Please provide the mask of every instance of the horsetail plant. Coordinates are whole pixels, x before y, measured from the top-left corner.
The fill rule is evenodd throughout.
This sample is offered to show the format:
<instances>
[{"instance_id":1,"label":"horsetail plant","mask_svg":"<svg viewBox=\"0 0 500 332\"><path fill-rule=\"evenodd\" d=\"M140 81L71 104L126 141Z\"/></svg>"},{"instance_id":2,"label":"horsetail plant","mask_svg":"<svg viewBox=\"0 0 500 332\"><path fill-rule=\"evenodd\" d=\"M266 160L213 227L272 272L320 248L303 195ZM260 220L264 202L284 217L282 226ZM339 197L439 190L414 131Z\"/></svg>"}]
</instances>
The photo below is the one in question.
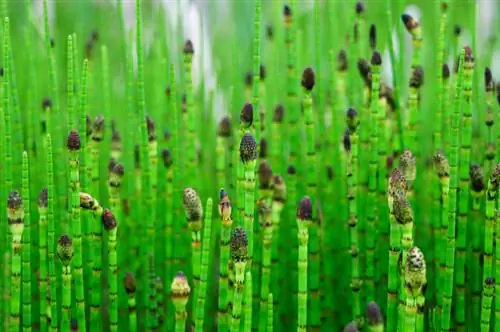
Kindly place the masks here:
<instances>
[{"instance_id":1,"label":"horsetail plant","mask_svg":"<svg viewBox=\"0 0 500 332\"><path fill-rule=\"evenodd\" d=\"M212 228L212 199L208 198L206 204L204 222L203 240L202 249L201 261L198 263L201 264L200 282L199 287L194 290L198 293L195 297L197 301L196 308L196 319L195 330L199 331L203 331L204 327L205 297L206 299L207 282L208 268L210 261L210 252L211 246L210 244Z\"/></svg>"},{"instance_id":2,"label":"horsetail plant","mask_svg":"<svg viewBox=\"0 0 500 332\"><path fill-rule=\"evenodd\" d=\"M240 329L241 301L242 302L243 291L245 284L245 270L248 259L248 237L246 232L243 227L237 226L234 230L231 236L230 244L231 250L231 258L234 264L235 276L234 280L235 286L233 298L232 317L231 326L230 331L239 331Z\"/></svg>"},{"instance_id":3,"label":"horsetail plant","mask_svg":"<svg viewBox=\"0 0 500 332\"><path fill-rule=\"evenodd\" d=\"M481 331L489 331L491 326L490 321L491 313L493 306L493 298L496 293L496 283L494 271L494 264L493 259L495 244L494 245L495 223L495 201L497 200L498 192L498 187L500 172L499 163L493 171L491 176L487 183L486 194L485 220L484 233L483 253L484 257L483 262L483 285L481 303Z\"/></svg>"},{"instance_id":4,"label":"horsetail plant","mask_svg":"<svg viewBox=\"0 0 500 332\"><path fill-rule=\"evenodd\" d=\"M68 235L64 234L59 238L57 248L57 253L58 257L61 262L62 266L63 286L63 292L62 305L63 313L61 319L61 330L67 331L70 330L71 314L72 275L71 274L71 263L73 258L74 252L73 243L71 239Z\"/></svg>"},{"instance_id":5,"label":"horsetail plant","mask_svg":"<svg viewBox=\"0 0 500 332\"><path fill-rule=\"evenodd\" d=\"M220 195L220 201L218 206L218 210L221 220L220 250L219 273L220 277L219 282L218 319L218 326L221 331L227 331L229 326L227 314L228 314L229 294L228 273L228 268L230 256L230 248L231 228L233 223L231 215L232 211L232 204L226 192L221 188Z\"/></svg>"},{"instance_id":6,"label":"horsetail plant","mask_svg":"<svg viewBox=\"0 0 500 332\"><path fill-rule=\"evenodd\" d=\"M484 195L486 185L485 184L483 170L478 164L471 164L469 170L469 178L470 193L472 200L472 207L469 214L469 230L471 238L471 246L472 252L470 256L468 264L472 267L472 271L470 272L471 294L472 305L471 308L472 321L470 326L480 326L481 298L482 283L481 272L481 258L482 252L483 228L480 221L482 216L480 211L482 198ZM484 262L484 256L483 257L483 264Z\"/></svg>"},{"instance_id":7,"label":"horsetail plant","mask_svg":"<svg viewBox=\"0 0 500 332\"><path fill-rule=\"evenodd\" d=\"M24 150L22 157L22 192L24 212L24 230L23 235L22 268L22 312L23 330L30 331L32 327L32 318L31 283L32 278L31 273L32 264L31 263L32 244L31 235L31 217L29 200L30 198L30 179L28 159L28 153Z\"/></svg>"},{"instance_id":8,"label":"horsetail plant","mask_svg":"<svg viewBox=\"0 0 500 332\"><path fill-rule=\"evenodd\" d=\"M136 299L136 280L134 276L131 272L127 272L123 280L124 287L127 294L128 299L127 301L129 317L129 323L128 327L130 332L137 331L137 322Z\"/></svg>"},{"instance_id":9,"label":"horsetail plant","mask_svg":"<svg viewBox=\"0 0 500 332\"><path fill-rule=\"evenodd\" d=\"M313 209L311 199L306 196L300 200L297 210L297 220L299 248L298 267L299 274L298 279L298 316L297 331L306 331L308 323L307 320L307 312L308 306L307 302L308 292L308 286L307 288L308 278L307 274L308 268L308 249L309 233L308 229L312 222L312 211Z\"/></svg>"},{"instance_id":10,"label":"horsetail plant","mask_svg":"<svg viewBox=\"0 0 500 332\"><path fill-rule=\"evenodd\" d=\"M9 193L7 204L7 210L9 229L12 237L11 254L11 272L10 274L12 278L11 285L10 314L10 331L16 331L20 325L21 281L21 264L22 244L22 240L24 228L24 212L23 201L18 191L14 190Z\"/></svg>"},{"instance_id":11,"label":"horsetail plant","mask_svg":"<svg viewBox=\"0 0 500 332\"><path fill-rule=\"evenodd\" d=\"M0 1L2 39L0 77L0 214L0 295L0 330L10 331L120 331L165 330L276 331L309 330L342 331L497 331L500 325L500 246L500 227L497 221L500 82L497 76L497 2L488 3L492 29L482 29L484 2L417 1L418 12L406 2L385 0L380 7L369 1L316 1L309 9L300 1L231 2L225 19L220 21L219 9L209 3L207 11L178 11L172 36L168 36L170 3L135 0L135 30L125 33L125 3L121 0L107 13L102 6L53 3L41 1L42 32L37 31L37 8L30 2ZM212 206L202 210L201 199L216 188L226 188L220 193L219 214L210 226ZM185 222L182 191L186 188L196 188L198 201L193 204ZM311 198L310 219L297 222L297 202L306 195ZM61 233L71 238L75 256L70 260L67 249L56 251ZM12 222L9 194L18 187L17 211L25 217ZM382 49L388 48L391 76L382 72ZM237 226L238 240L231 242L232 229ZM423 40L432 41L435 47L424 48ZM303 241L305 227L310 238L306 246Z\"/></svg>"},{"instance_id":12,"label":"horsetail plant","mask_svg":"<svg viewBox=\"0 0 500 332\"><path fill-rule=\"evenodd\" d=\"M48 271L47 251L48 247L47 238L47 222L48 190L46 187L41 190L38 200L39 224L39 255L40 259L39 263L40 269L39 273L40 295L40 331L47 331L48 325L50 325L48 313L50 309L50 302L48 288L49 285L48 280Z\"/></svg>"},{"instance_id":13,"label":"horsetail plant","mask_svg":"<svg viewBox=\"0 0 500 332\"><path fill-rule=\"evenodd\" d=\"M406 313L404 328L405 331L415 331L420 332L425 330L423 313L423 309L425 300L424 294L427 283L426 270L426 264L424 256L421 250L417 247L412 247L407 253L407 260L405 265L404 276L406 295L405 305Z\"/></svg>"},{"instance_id":14,"label":"horsetail plant","mask_svg":"<svg viewBox=\"0 0 500 332\"><path fill-rule=\"evenodd\" d=\"M463 48L463 75L462 96L464 102L462 116L460 120L460 152L457 165L459 174L458 178L459 182L458 197L457 241L456 270L456 283L457 305L455 308L455 316L458 329L466 323L466 309L465 281L467 277L465 269L468 225L467 216L467 211L469 207L469 172L471 153L472 129L472 86L474 66L474 57L470 48L467 46Z\"/></svg>"},{"instance_id":15,"label":"horsetail plant","mask_svg":"<svg viewBox=\"0 0 500 332\"><path fill-rule=\"evenodd\" d=\"M191 246L192 248L192 269L194 284L194 289L195 289L193 301L193 309L195 308L197 299L196 298L197 287L198 287L200 281L201 265L201 235L203 211L202 204L197 192L192 188L185 188L183 194L183 203L187 221L192 234Z\"/></svg>"},{"instance_id":16,"label":"horsetail plant","mask_svg":"<svg viewBox=\"0 0 500 332\"><path fill-rule=\"evenodd\" d=\"M371 60L372 72L372 83L370 95L371 100L370 107L370 139L369 143L370 147L369 167L368 198L367 203L369 207L367 214L367 232L366 245L367 249L366 258L366 295L368 300L375 300L375 246L376 248L375 237L377 207L376 194L377 186L377 175L379 162L378 149L379 135L377 122L379 117L379 100L380 72L382 63L382 59L380 53L375 51L372 56Z\"/></svg>"},{"instance_id":17,"label":"horsetail plant","mask_svg":"<svg viewBox=\"0 0 500 332\"><path fill-rule=\"evenodd\" d=\"M68 134L67 145L69 155L70 175L70 192L71 220L74 251L73 270L75 285L75 292L77 312L77 320L80 327L84 332L86 330L84 285L83 266L82 228L80 216L80 199L79 162L79 156L81 141L79 133L73 130Z\"/></svg>"},{"instance_id":18,"label":"horsetail plant","mask_svg":"<svg viewBox=\"0 0 500 332\"><path fill-rule=\"evenodd\" d=\"M108 233L107 243L108 259L108 276L109 284L108 286L109 298L110 331L118 331L118 278L117 241L117 222L114 216L109 209L104 209L102 216L102 223L103 227Z\"/></svg>"},{"instance_id":19,"label":"horsetail plant","mask_svg":"<svg viewBox=\"0 0 500 332\"><path fill-rule=\"evenodd\" d=\"M380 308L376 302L372 301L368 303L366 310L366 315L367 325L368 331L373 332L383 332L384 328L383 315Z\"/></svg>"},{"instance_id":20,"label":"horsetail plant","mask_svg":"<svg viewBox=\"0 0 500 332\"><path fill-rule=\"evenodd\" d=\"M350 247L351 249L350 254L352 259L351 266L351 286L353 304L352 311L352 315L360 325L362 325L361 302L360 292L363 282L360 277L360 270L361 268L359 256L358 229L358 220L356 203L356 199L358 192L357 183L358 185L358 134L357 130L359 123L358 115L355 109L349 108L346 115L347 129L344 136L344 148L347 154L346 167L347 185L348 217Z\"/></svg>"},{"instance_id":21,"label":"horsetail plant","mask_svg":"<svg viewBox=\"0 0 500 332\"><path fill-rule=\"evenodd\" d=\"M172 283L171 288L171 295L175 308L175 332L184 332L186 329L186 325L187 315L186 306L189 299L189 295L191 294L191 289L189 285L186 277L183 272L178 272Z\"/></svg>"}]
</instances>

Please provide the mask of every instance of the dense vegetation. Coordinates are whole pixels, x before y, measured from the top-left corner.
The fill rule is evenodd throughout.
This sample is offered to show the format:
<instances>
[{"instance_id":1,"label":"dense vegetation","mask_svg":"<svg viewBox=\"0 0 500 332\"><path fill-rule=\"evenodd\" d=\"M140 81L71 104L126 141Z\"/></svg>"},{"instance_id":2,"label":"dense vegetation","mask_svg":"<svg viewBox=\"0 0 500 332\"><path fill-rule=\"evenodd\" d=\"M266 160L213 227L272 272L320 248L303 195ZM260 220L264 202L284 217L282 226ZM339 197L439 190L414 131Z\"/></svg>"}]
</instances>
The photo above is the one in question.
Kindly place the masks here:
<instances>
[{"instance_id":1,"label":"dense vegetation","mask_svg":"<svg viewBox=\"0 0 500 332\"><path fill-rule=\"evenodd\" d=\"M483 46L476 31L486 23L476 19L478 4L459 0L419 1L421 17L407 11L403 1L314 1L310 7L303 1L233 1L224 15L210 4L200 22L173 22L162 2L135 0L135 30L128 30L123 10L134 4L120 1L42 1L38 18L35 2L1 0L0 141L0 263L0 330L5 331L303 331L500 331L500 226L498 222L499 144L500 84L494 84L493 53L500 49L500 21L498 14ZM207 25L207 21L218 22L197 43L185 37L183 25ZM209 88L205 60L206 53L214 59L216 87ZM490 6L499 13L499 3Z\"/></svg>"}]
</instances>

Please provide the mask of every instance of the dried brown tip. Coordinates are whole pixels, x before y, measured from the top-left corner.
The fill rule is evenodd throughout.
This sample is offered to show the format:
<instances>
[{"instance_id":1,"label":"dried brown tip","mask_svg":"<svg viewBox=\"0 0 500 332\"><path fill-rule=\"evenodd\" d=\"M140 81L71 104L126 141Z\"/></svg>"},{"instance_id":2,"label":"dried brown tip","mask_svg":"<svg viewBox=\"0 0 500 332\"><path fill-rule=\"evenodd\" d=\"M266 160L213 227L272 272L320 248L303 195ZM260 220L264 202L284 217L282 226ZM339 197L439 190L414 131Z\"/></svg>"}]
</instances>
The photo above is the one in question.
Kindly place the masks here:
<instances>
[{"instance_id":1,"label":"dried brown tip","mask_svg":"<svg viewBox=\"0 0 500 332\"><path fill-rule=\"evenodd\" d=\"M274 176L272 181L273 189L273 200L277 202L284 202L286 198L286 188L285 183L283 179L280 175L275 175L277 176Z\"/></svg>"},{"instance_id":2,"label":"dried brown tip","mask_svg":"<svg viewBox=\"0 0 500 332\"><path fill-rule=\"evenodd\" d=\"M168 168L173 164L173 159L170 151L168 148L164 148L162 152L163 162L165 167Z\"/></svg>"},{"instance_id":3,"label":"dried brown tip","mask_svg":"<svg viewBox=\"0 0 500 332\"><path fill-rule=\"evenodd\" d=\"M347 128L344 133L343 140L343 145L346 152L350 152L351 150L350 130Z\"/></svg>"},{"instance_id":4,"label":"dried brown tip","mask_svg":"<svg viewBox=\"0 0 500 332\"><path fill-rule=\"evenodd\" d=\"M410 79L410 84L409 82L410 87L417 89L419 89L422 85L424 81L424 72L422 66L417 66L414 70Z\"/></svg>"},{"instance_id":5,"label":"dried brown tip","mask_svg":"<svg viewBox=\"0 0 500 332\"><path fill-rule=\"evenodd\" d=\"M359 332L359 330L356 322L354 320L344 327L343 332Z\"/></svg>"},{"instance_id":6,"label":"dried brown tip","mask_svg":"<svg viewBox=\"0 0 500 332\"><path fill-rule=\"evenodd\" d=\"M332 180L334 176L334 170L332 166L330 165L329 164L326 168L327 175L327 179L330 180Z\"/></svg>"},{"instance_id":7,"label":"dried brown tip","mask_svg":"<svg viewBox=\"0 0 500 332\"><path fill-rule=\"evenodd\" d=\"M192 188L186 188L183 192L183 204L188 221L197 221L201 220L203 212L202 204L197 192Z\"/></svg>"},{"instance_id":8,"label":"dried brown tip","mask_svg":"<svg viewBox=\"0 0 500 332\"><path fill-rule=\"evenodd\" d=\"M64 266L68 266L70 263L74 253L73 244L73 243L70 237L66 234L63 234L59 239L57 245L57 254L61 262Z\"/></svg>"},{"instance_id":9,"label":"dried brown tip","mask_svg":"<svg viewBox=\"0 0 500 332\"><path fill-rule=\"evenodd\" d=\"M43 208L47 208L48 204L48 191L47 187L46 187L41 190L38 201L40 207Z\"/></svg>"},{"instance_id":10,"label":"dried brown tip","mask_svg":"<svg viewBox=\"0 0 500 332\"><path fill-rule=\"evenodd\" d=\"M134 152L134 165L136 169L139 169L140 167L140 158L141 160L140 151L140 147L139 145L135 145Z\"/></svg>"},{"instance_id":11,"label":"dried brown tip","mask_svg":"<svg viewBox=\"0 0 500 332\"><path fill-rule=\"evenodd\" d=\"M394 200L393 207L393 211L396 221L400 224L404 225L413 222L413 212L409 201L404 192L398 190L393 196Z\"/></svg>"},{"instance_id":12,"label":"dried brown tip","mask_svg":"<svg viewBox=\"0 0 500 332\"><path fill-rule=\"evenodd\" d=\"M113 172L114 167L117 165L117 161L113 158L110 158L108 165L108 170L109 172Z\"/></svg>"},{"instance_id":13,"label":"dried brown tip","mask_svg":"<svg viewBox=\"0 0 500 332\"><path fill-rule=\"evenodd\" d=\"M366 84L364 85L371 86L371 67L369 63L364 59L359 59L358 62L358 68L359 72L363 79L365 83Z\"/></svg>"},{"instance_id":14,"label":"dried brown tip","mask_svg":"<svg viewBox=\"0 0 500 332\"><path fill-rule=\"evenodd\" d=\"M220 189L220 201L218 206L218 210L219 214L224 221L231 221L232 204L227 193L224 189Z\"/></svg>"},{"instance_id":15,"label":"dried brown tip","mask_svg":"<svg viewBox=\"0 0 500 332\"><path fill-rule=\"evenodd\" d=\"M297 210L296 215L298 219L306 221L311 221L312 219L312 202L310 198L311 197L305 196L300 201Z\"/></svg>"},{"instance_id":16,"label":"dried brown tip","mask_svg":"<svg viewBox=\"0 0 500 332\"><path fill-rule=\"evenodd\" d=\"M400 157L400 167L406 179L412 181L415 179L416 175L416 158L413 154L409 149L405 149L403 153Z\"/></svg>"},{"instance_id":17,"label":"dried brown tip","mask_svg":"<svg viewBox=\"0 0 500 332\"><path fill-rule=\"evenodd\" d=\"M476 192L479 193L485 190L485 185L484 174L482 168L477 164L472 164L470 167L469 176L470 174L470 181L471 189Z\"/></svg>"},{"instance_id":18,"label":"dried brown tip","mask_svg":"<svg viewBox=\"0 0 500 332\"><path fill-rule=\"evenodd\" d=\"M252 125L253 121L253 107L251 103L245 103L241 112L240 117L241 124L246 128L250 127Z\"/></svg>"},{"instance_id":19,"label":"dried brown tip","mask_svg":"<svg viewBox=\"0 0 500 332\"><path fill-rule=\"evenodd\" d=\"M402 14L401 18L408 32L411 32L418 27L419 27L419 22L414 18L410 15L406 14Z\"/></svg>"},{"instance_id":20,"label":"dried brown tip","mask_svg":"<svg viewBox=\"0 0 500 332\"><path fill-rule=\"evenodd\" d=\"M147 115L146 118L147 130L148 134L148 138L149 142L155 141L157 139L155 127L155 123L149 115Z\"/></svg>"},{"instance_id":21,"label":"dried brown tip","mask_svg":"<svg viewBox=\"0 0 500 332\"><path fill-rule=\"evenodd\" d=\"M337 56L337 70L343 72L347 71L348 67L348 63L347 56L345 50L341 49L343 50L340 50L338 55Z\"/></svg>"},{"instance_id":22,"label":"dried brown tip","mask_svg":"<svg viewBox=\"0 0 500 332\"><path fill-rule=\"evenodd\" d=\"M444 79L448 79L450 76L450 70L448 64L443 64L442 69L442 75Z\"/></svg>"},{"instance_id":23,"label":"dried brown tip","mask_svg":"<svg viewBox=\"0 0 500 332\"><path fill-rule=\"evenodd\" d=\"M282 123L284 116L284 109L283 105L279 104L280 105L277 105L274 111L273 117L273 121L278 123Z\"/></svg>"},{"instance_id":24,"label":"dried brown tip","mask_svg":"<svg viewBox=\"0 0 500 332\"><path fill-rule=\"evenodd\" d=\"M115 164L111 170L114 174L120 177L123 177L124 175L124 168L123 164L119 163L115 163Z\"/></svg>"},{"instance_id":25,"label":"dried brown tip","mask_svg":"<svg viewBox=\"0 0 500 332\"><path fill-rule=\"evenodd\" d=\"M311 91L313 88L315 84L315 74L312 68L310 67L308 67L303 71L301 83L302 87L308 91Z\"/></svg>"},{"instance_id":26,"label":"dried brown tip","mask_svg":"<svg viewBox=\"0 0 500 332\"><path fill-rule=\"evenodd\" d=\"M464 49L464 62L466 63L470 63L474 62L474 58L472 50L469 46L465 46Z\"/></svg>"},{"instance_id":27,"label":"dried brown tip","mask_svg":"<svg viewBox=\"0 0 500 332\"><path fill-rule=\"evenodd\" d=\"M364 2L360 1L359 0L356 4L355 9L357 15L360 15L364 13L365 11L365 6Z\"/></svg>"},{"instance_id":28,"label":"dried brown tip","mask_svg":"<svg viewBox=\"0 0 500 332\"><path fill-rule=\"evenodd\" d=\"M406 192L407 186L407 181L403 174L403 172L398 168L395 169L394 168L389 179L389 189L388 191L389 195L393 196L394 195L398 192Z\"/></svg>"},{"instance_id":29,"label":"dried brown tip","mask_svg":"<svg viewBox=\"0 0 500 332\"><path fill-rule=\"evenodd\" d=\"M243 137L240 143L239 151L240 153L240 158L241 160L244 164L257 159L257 144L254 137L250 134L246 133Z\"/></svg>"},{"instance_id":30,"label":"dried brown tip","mask_svg":"<svg viewBox=\"0 0 500 332\"><path fill-rule=\"evenodd\" d=\"M264 159L266 159L268 155L268 144L266 139L265 138L261 138L260 143L259 154L259 158Z\"/></svg>"},{"instance_id":31,"label":"dried brown tip","mask_svg":"<svg viewBox=\"0 0 500 332\"><path fill-rule=\"evenodd\" d=\"M375 66L379 66L382 65L382 58L380 53L376 51L374 52L373 53L371 59L371 65Z\"/></svg>"},{"instance_id":32,"label":"dried brown tip","mask_svg":"<svg viewBox=\"0 0 500 332\"><path fill-rule=\"evenodd\" d=\"M296 169L294 165L289 165L287 169L287 173L290 175L295 175L296 173Z\"/></svg>"},{"instance_id":33,"label":"dried brown tip","mask_svg":"<svg viewBox=\"0 0 500 332\"><path fill-rule=\"evenodd\" d=\"M371 49L374 50L376 49L377 39L377 33L376 26L375 24L371 24L369 30L369 41Z\"/></svg>"},{"instance_id":34,"label":"dried brown tip","mask_svg":"<svg viewBox=\"0 0 500 332\"><path fill-rule=\"evenodd\" d=\"M383 323L383 316L381 310L379 306L376 302L372 301L368 304L368 305L366 309L366 314L369 327L370 326L375 326L379 325Z\"/></svg>"},{"instance_id":35,"label":"dried brown tip","mask_svg":"<svg viewBox=\"0 0 500 332\"><path fill-rule=\"evenodd\" d=\"M121 141L121 137L118 130L116 130L116 129L112 131L112 142L115 143L120 143Z\"/></svg>"},{"instance_id":36,"label":"dried brown tip","mask_svg":"<svg viewBox=\"0 0 500 332\"><path fill-rule=\"evenodd\" d=\"M69 151L76 151L80 149L81 143L80 136L78 132L74 130L72 130L69 134L67 140L67 147Z\"/></svg>"},{"instance_id":37,"label":"dried brown tip","mask_svg":"<svg viewBox=\"0 0 500 332\"><path fill-rule=\"evenodd\" d=\"M491 173L489 182L490 181L492 188L493 191L497 191L499 186L500 178L500 163L497 163L496 166Z\"/></svg>"},{"instance_id":38,"label":"dried brown tip","mask_svg":"<svg viewBox=\"0 0 500 332\"><path fill-rule=\"evenodd\" d=\"M45 97L42 101L42 109L44 110L51 109L52 107L52 102L50 98L49 97Z\"/></svg>"},{"instance_id":39,"label":"dried brown tip","mask_svg":"<svg viewBox=\"0 0 500 332\"><path fill-rule=\"evenodd\" d=\"M286 5L284 5L284 8L283 13L285 17L285 18L290 17L291 17L292 13L290 6Z\"/></svg>"},{"instance_id":40,"label":"dried brown tip","mask_svg":"<svg viewBox=\"0 0 500 332\"><path fill-rule=\"evenodd\" d=\"M92 130L93 135L94 133L94 139L95 141L97 136L98 136L102 138L102 136L104 132L105 126L104 117L100 115L96 117L93 123Z\"/></svg>"},{"instance_id":41,"label":"dried brown tip","mask_svg":"<svg viewBox=\"0 0 500 332\"><path fill-rule=\"evenodd\" d=\"M136 281L132 272L126 272L125 276L123 280L123 284L126 292L128 293L126 294L131 294L135 293L136 289Z\"/></svg>"},{"instance_id":42,"label":"dried brown tip","mask_svg":"<svg viewBox=\"0 0 500 332\"><path fill-rule=\"evenodd\" d=\"M248 239L246 231L240 226L239 226L234 229L230 241L231 255L232 259L236 262L241 262L246 261L248 253Z\"/></svg>"},{"instance_id":43,"label":"dried brown tip","mask_svg":"<svg viewBox=\"0 0 500 332\"><path fill-rule=\"evenodd\" d=\"M268 26L267 24L266 30L266 34L269 40L272 40L274 36L274 29L272 25L270 23Z\"/></svg>"},{"instance_id":44,"label":"dried brown tip","mask_svg":"<svg viewBox=\"0 0 500 332\"><path fill-rule=\"evenodd\" d=\"M259 184L261 189L268 189L271 187L273 175L271 166L270 165L266 160L262 160L259 165L258 172L259 180Z\"/></svg>"},{"instance_id":45,"label":"dried brown tip","mask_svg":"<svg viewBox=\"0 0 500 332\"><path fill-rule=\"evenodd\" d=\"M407 270L416 272L423 271L425 270L426 264L423 252L417 247L415 246L408 250L406 268Z\"/></svg>"},{"instance_id":46,"label":"dried brown tip","mask_svg":"<svg viewBox=\"0 0 500 332\"><path fill-rule=\"evenodd\" d=\"M12 190L9 194L7 201L7 206L9 209L16 210L22 208L23 204L23 202L20 193L16 190Z\"/></svg>"},{"instance_id":47,"label":"dried brown tip","mask_svg":"<svg viewBox=\"0 0 500 332\"><path fill-rule=\"evenodd\" d=\"M359 118L357 112L354 108L352 108L352 107L348 109L346 113L346 123L350 131L355 132L359 124Z\"/></svg>"},{"instance_id":48,"label":"dried brown tip","mask_svg":"<svg viewBox=\"0 0 500 332\"><path fill-rule=\"evenodd\" d=\"M169 129L167 128L165 129L164 129L163 133L163 137L166 142L168 142L169 141L171 137L171 133Z\"/></svg>"},{"instance_id":49,"label":"dried brown tip","mask_svg":"<svg viewBox=\"0 0 500 332\"><path fill-rule=\"evenodd\" d=\"M229 117L227 116L225 116L219 123L218 128L218 132L217 130L218 135L222 137L226 137L226 138L231 136L231 121Z\"/></svg>"},{"instance_id":50,"label":"dried brown tip","mask_svg":"<svg viewBox=\"0 0 500 332\"><path fill-rule=\"evenodd\" d=\"M486 67L485 69L484 76L485 88L486 92L491 92L494 90L494 86L493 79L491 71L489 67Z\"/></svg>"},{"instance_id":51,"label":"dried brown tip","mask_svg":"<svg viewBox=\"0 0 500 332\"><path fill-rule=\"evenodd\" d=\"M184 46L184 47L183 51L185 55L193 55L194 53L194 49L193 44L191 40L187 40Z\"/></svg>"},{"instance_id":52,"label":"dried brown tip","mask_svg":"<svg viewBox=\"0 0 500 332\"><path fill-rule=\"evenodd\" d=\"M103 212L102 217L102 222L103 226L106 231L110 231L116 228L117 224L116 220L113 214L109 209L105 209Z\"/></svg>"},{"instance_id":53,"label":"dried brown tip","mask_svg":"<svg viewBox=\"0 0 500 332\"><path fill-rule=\"evenodd\" d=\"M259 70L259 76L261 81L265 80L267 72L266 71L266 70L265 66L261 64Z\"/></svg>"},{"instance_id":54,"label":"dried brown tip","mask_svg":"<svg viewBox=\"0 0 500 332\"><path fill-rule=\"evenodd\" d=\"M499 81L496 85L496 89L497 99L498 104L500 105L500 83Z\"/></svg>"}]
</instances>

